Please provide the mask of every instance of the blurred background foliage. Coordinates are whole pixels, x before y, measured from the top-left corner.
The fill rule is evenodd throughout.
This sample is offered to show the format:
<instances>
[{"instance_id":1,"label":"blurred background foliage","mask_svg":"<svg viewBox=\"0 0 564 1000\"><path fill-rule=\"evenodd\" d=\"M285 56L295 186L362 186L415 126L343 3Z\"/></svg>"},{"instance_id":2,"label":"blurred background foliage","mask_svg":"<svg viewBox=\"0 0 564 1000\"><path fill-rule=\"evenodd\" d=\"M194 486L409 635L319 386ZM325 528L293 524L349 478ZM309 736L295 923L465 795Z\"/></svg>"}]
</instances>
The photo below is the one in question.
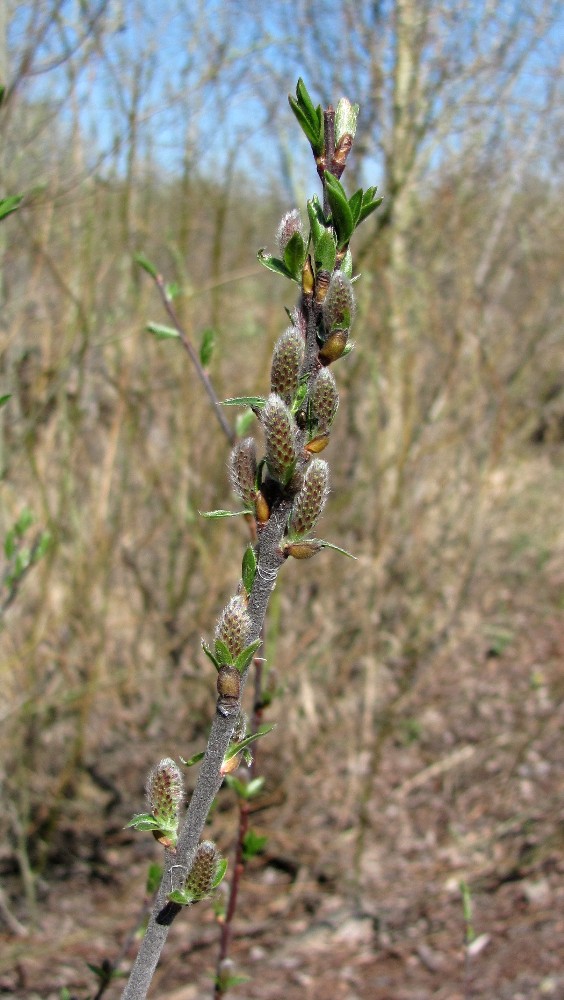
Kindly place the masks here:
<instances>
[{"instance_id":1,"label":"blurred background foliage","mask_svg":"<svg viewBox=\"0 0 564 1000\"><path fill-rule=\"evenodd\" d=\"M304 565L287 565L274 597L267 639L268 662L282 691L270 714L284 720L261 751L271 787L281 786L287 803L279 821L303 809L303 826L318 828L323 807L304 806L319 780L346 789L329 821L356 834L350 843L351 871L360 872L383 741L395 731L419 738L408 696L448 659L456 697L456 662L462 651L474 668L494 643L561 609L563 540L559 501L564 420L562 249L564 225L562 37L558 3L401 0L354 4L341 0L271 4L126 0L36 0L25 5L7 0L0 16L0 75L7 88L0 114L2 196L23 192L25 202L1 227L0 394L13 394L0 413L0 526L3 538L26 508L52 541L2 618L0 741L4 810L2 864L22 878L32 908L37 877L109 826L118 830L140 804L144 775L159 755L188 756L203 745L216 682L199 649L238 577L246 533L241 521L203 521L197 511L233 506L226 473L228 450L186 357L175 342L158 342L145 331L147 320L165 321L154 287L132 258L143 251L180 290L176 308L195 344L210 327L217 341L209 370L220 397L267 391L271 350L294 299L294 287L258 268L257 248L273 247L277 220L317 189L316 173L286 100L299 75L324 105L344 95L361 104L358 138L343 184L377 183L385 204L362 229L353 251L359 282L354 354L336 367L342 400L329 451L333 487L321 535L358 555L354 565L329 552ZM525 591L529 618L519 617L514 604Z\"/></svg>"}]
</instances>

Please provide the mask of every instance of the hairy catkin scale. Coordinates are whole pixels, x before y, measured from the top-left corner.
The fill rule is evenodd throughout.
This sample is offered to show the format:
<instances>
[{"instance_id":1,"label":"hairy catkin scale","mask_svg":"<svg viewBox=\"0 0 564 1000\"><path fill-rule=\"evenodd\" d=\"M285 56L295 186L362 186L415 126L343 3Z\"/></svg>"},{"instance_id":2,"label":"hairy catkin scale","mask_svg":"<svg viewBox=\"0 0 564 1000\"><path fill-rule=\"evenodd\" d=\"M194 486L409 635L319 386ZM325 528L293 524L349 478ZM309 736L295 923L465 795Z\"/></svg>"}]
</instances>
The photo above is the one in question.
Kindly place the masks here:
<instances>
[{"instance_id":1,"label":"hairy catkin scale","mask_svg":"<svg viewBox=\"0 0 564 1000\"><path fill-rule=\"evenodd\" d=\"M281 258L284 254L284 252L292 236L297 232L303 234L303 227L300 213L298 209L294 209L284 215L278 227L276 235L276 242Z\"/></svg>"},{"instance_id":2,"label":"hairy catkin scale","mask_svg":"<svg viewBox=\"0 0 564 1000\"><path fill-rule=\"evenodd\" d=\"M182 775L176 763L171 758L165 758L150 771L146 785L146 794L148 805L153 816L169 828L178 818L180 806L182 802L184 793Z\"/></svg>"},{"instance_id":3,"label":"hairy catkin scale","mask_svg":"<svg viewBox=\"0 0 564 1000\"><path fill-rule=\"evenodd\" d=\"M323 305L323 319L327 336L336 330L348 330L352 324L355 304L351 281L340 271L336 271L332 276Z\"/></svg>"},{"instance_id":4,"label":"hairy catkin scale","mask_svg":"<svg viewBox=\"0 0 564 1000\"><path fill-rule=\"evenodd\" d=\"M269 470L274 479L285 485L291 477L297 458L297 452L294 423L290 410L281 398L273 393L269 397L262 413L262 419L266 442L266 458Z\"/></svg>"},{"instance_id":5,"label":"hairy catkin scale","mask_svg":"<svg viewBox=\"0 0 564 1000\"><path fill-rule=\"evenodd\" d=\"M214 843L209 841L204 841L198 846L192 867L186 878L184 890L195 897L202 898L208 895L212 890L217 875L220 856Z\"/></svg>"},{"instance_id":6,"label":"hairy catkin scale","mask_svg":"<svg viewBox=\"0 0 564 1000\"><path fill-rule=\"evenodd\" d=\"M323 433L328 431L333 421L337 411L339 400L336 382L332 374L328 369L324 368L318 373L313 384L309 397L311 413L318 425L319 430Z\"/></svg>"},{"instance_id":7,"label":"hairy catkin scale","mask_svg":"<svg viewBox=\"0 0 564 1000\"><path fill-rule=\"evenodd\" d=\"M233 657L237 657L245 647L247 635L251 625L251 620L245 608L245 604L241 596L234 596L228 603L222 613L215 630L215 639L224 642Z\"/></svg>"},{"instance_id":8,"label":"hairy catkin scale","mask_svg":"<svg viewBox=\"0 0 564 1000\"><path fill-rule=\"evenodd\" d=\"M305 345L303 337L295 328L291 327L279 338L274 347L271 371L271 391L279 395L287 405L291 405L298 387L300 370L304 359Z\"/></svg>"},{"instance_id":9,"label":"hairy catkin scale","mask_svg":"<svg viewBox=\"0 0 564 1000\"><path fill-rule=\"evenodd\" d=\"M313 528L323 509L329 492L329 473L327 463L321 459L313 459L306 470L302 488L295 499L290 517L289 528L290 534L297 537L305 535Z\"/></svg>"},{"instance_id":10,"label":"hairy catkin scale","mask_svg":"<svg viewBox=\"0 0 564 1000\"><path fill-rule=\"evenodd\" d=\"M257 462L256 457L256 446L253 438L249 437L237 443L231 453L229 464L230 481L234 491L248 507L252 507L254 502L256 487Z\"/></svg>"}]
</instances>

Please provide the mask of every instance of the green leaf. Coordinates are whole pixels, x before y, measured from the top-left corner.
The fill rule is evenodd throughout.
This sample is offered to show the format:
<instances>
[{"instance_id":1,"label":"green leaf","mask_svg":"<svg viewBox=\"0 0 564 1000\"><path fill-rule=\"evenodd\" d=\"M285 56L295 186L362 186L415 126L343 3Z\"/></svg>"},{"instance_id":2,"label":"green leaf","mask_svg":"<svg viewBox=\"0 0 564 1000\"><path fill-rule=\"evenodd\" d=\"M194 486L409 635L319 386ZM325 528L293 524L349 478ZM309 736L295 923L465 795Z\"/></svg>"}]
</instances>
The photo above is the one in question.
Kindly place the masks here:
<instances>
[{"instance_id":1,"label":"green leaf","mask_svg":"<svg viewBox=\"0 0 564 1000\"><path fill-rule=\"evenodd\" d=\"M39 561L44 556L51 546L52 542L52 536L49 531L43 531L34 552L33 557L35 562Z\"/></svg>"},{"instance_id":2,"label":"green leaf","mask_svg":"<svg viewBox=\"0 0 564 1000\"><path fill-rule=\"evenodd\" d=\"M321 542L322 547L334 550L354 560L358 558L346 550L333 544L323 540L316 540Z\"/></svg>"},{"instance_id":3,"label":"green leaf","mask_svg":"<svg viewBox=\"0 0 564 1000\"><path fill-rule=\"evenodd\" d=\"M203 639L201 642L202 648L204 652L208 657L211 661L217 670L219 671L221 663L216 657L210 648Z\"/></svg>"},{"instance_id":4,"label":"green leaf","mask_svg":"<svg viewBox=\"0 0 564 1000\"><path fill-rule=\"evenodd\" d=\"M327 228L328 222L324 215L321 204L318 197L315 194L307 203L307 210L314 244L320 236Z\"/></svg>"},{"instance_id":5,"label":"green leaf","mask_svg":"<svg viewBox=\"0 0 564 1000\"><path fill-rule=\"evenodd\" d=\"M159 323L151 322L146 325L147 331L153 334L158 339L179 339L180 335L177 329Z\"/></svg>"},{"instance_id":6,"label":"green leaf","mask_svg":"<svg viewBox=\"0 0 564 1000\"><path fill-rule=\"evenodd\" d=\"M139 253L134 254L134 261L154 279L158 279L158 270L144 254L139 252Z\"/></svg>"},{"instance_id":7,"label":"green leaf","mask_svg":"<svg viewBox=\"0 0 564 1000\"><path fill-rule=\"evenodd\" d=\"M165 297L168 302L172 302L180 295L182 290L180 285L176 282L171 282L166 284L164 289Z\"/></svg>"},{"instance_id":8,"label":"green leaf","mask_svg":"<svg viewBox=\"0 0 564 1000\"><path fill-rule=\"evenodd\" d=\"M243 557L242 566L242 576L243 584L248 595L250 595L256 573L257 565L256 553L252 545L249 545L246 549Z\"/></svg>"},{"instance_id":9,"label":"green leaf","mask_svg":"<svg viewBox=\"0 0 564 1000\"><path fill-rule=\"evenodd\" d=\"M325 170L324 175L328 201L330 205L333 219L333 224L337 234L339 248L345 246L349 241L354 229L354 225L353 218L346 194L343 187L337 179L329 172Z\"/></svg>"},{"instance_id":10,"label":"green leaf","mask_svg":"<svg viewBox=\"0 0 564 1000\"><path fill-rule=\"evenodd\" d=\"M363 201L363 193L362 189L358 189L351 197L349 200L349 206L353 219L353 223L356 228L360 212Z\"/></svg>"},{"instance_id":11,"label":"green leaf","mask_svg":"<svg viewBox=\"0 0 564 1000\"><path fill-rule=\"evenodd\" d=\"M234 665L239 672L242 673L247 669L254 655L263 641L259 638L244 649L236 658L234 662Z\"/></svg>"},{"instance_id":12,"label":"green leaf","mask_svg":"<svg viewBox=\"0 0 564 1000\"><path fill-rule=\"evenodd\" d=\"M218 862L217 872L215 877L212 883L212 889L217 888L224 878L227 870L228 864L227 859L223 858Z\"/></svg>"},{"instance_id":13,"label":"green leaf","mask_svg":"<svg viewBox=\"0 0 564 1000\"><path fill-rule=\"evenodd\" d=\"M350 249L351 248L347 248L345 255L341 264L341 270L344 275L350 279L352 279L353 267L352 255Z\"/></svg>"},{"instance_id":14,"label":"green leaf","mask_svg":"<svg viewBox=\"0 0 564 1000\"><path fill-rule=\"evenodd\" d=\"M297 280L292 273L286 266L284 262L274 257L263 248L260 248L257 254L257 258L264 266L272 271L292 280Z\"/></svg>"},{"instance_id":15,"label":"green leaf","mask_svg":"<svg viewBox=\"0 0 564 1000\"><path fill-rule=\"evenodd\" d=\"M0 396L0 407L3 407L9 400L12 396L12 395L13 394L9 393L2 396Z\"/></svg>"},{"instance_id":16,"label":"green leaf","mask_svg":"<svg viewBox=\"0 0 564 1000\"><path fill-rule=\"evenodd\" d=\"M197 512L203 517L209 519L217 519L229 517L234 517L246 514L248 511L247 510L235 511L235 512L226 510L218 509L219 510L205 512L199 511Z\"/></svg>"},{"instance_id":17,"label":"green leaf","mask_svg":"<svg viewBox=\"0 0 564 1000\"><path fill-rule=\"evenodd\" d=\"M300 232L295 232L288 241L284 251L284 264L287 270L297 282L301 281L302 271L307 251L307 247Z\"/></svg>"},{"instance_id":18,"label":"green leaf","mask_svg":"<svg viewBox=\"0 0 564 1000\"><path fill-rule=\"evenodd\" d=\"M203 759L205 755L205 751L202 751L195 754L187 760L181 757L179 758L184 766L190 767L198 763Z\"/></svg>"},{"instance_id":19,"label":"green leaf","mask_svg":"<svg viewBox=\"0 0 564 1000\"><path fill-rule=\"evenodd\" d=\"M316 241L314 241L314 252L316 272L322 269L331 272L334 270L336 257L336 247L334 238L331 232L327 230L323 230Z\"/></svg>"},{"instance_id":20,"label":"green leaf","mask_svg":"<svg viewBox=\"0 0 564 1000\"><path fill-rule=\"evenodd\" d=\"M245 396L241 397L235 397L226 399L221 401L221 405L232 406L247 406L256 409L263 409L266 403L266 399L261 396Z\"/></svg>"},{"instance_id":21,"label":"green leaf","mask_svg":"<svg viewBox=\"0 0 564 1000\"><path fill-rule=\"evenodd\" d=\"M302 78L300 77L297 82L296 89L296 97L299 104L305 114L312 125L318 125L318 114L313 103Z\"/></svg>"},{"instance_id":22,"label":"green leaf","mask_svg":"<svg viewBox=\"0 0 564 1000\"><path fill-rule=\"evenodd\" d=\"M367 203L363 203L359 216L358 220L357 225L359 225L382 204L384 198L380 197L373 201Z\"/></svg>"},{"instance_id":23,"label":"green leaf","mask_svg":"<svg viewBox=\"0 0 564 1000\"><path fill-rule=\"evenodd\" d=\"M148 813L135 815L125 826L124 829L131 828L144 832L163 829L162 821L158 821L152 814Z\"/></svg>"},{"instance_id":24,"label":"green leaf","mask_svg":"<svg viewBox=\"0 0 564 1000\"><path fill-rule=\"evenodd\" d=\"M233 656L225 642L219 639L215 639L215 654L217 659L221 665L233 665Z\"/></svg>"},{"instance_id":25,"label":"green leaf","mask_svg":"<svg viewBox=\"0 0 564 1000\"><path fill-rule=\"evenodd\" d=\"M237 437L242 438L248 435L250 429L256 419L256 416L252 409L249 408L243 413L237 415L235 422L235 429Z\"/></svg>"},{"instance_id":26,"label":"green leaf","mask_svg":"<svg viewBox=\"0 0 564 1000\"><path fill-rule=\"evenodd\" d=\"M23 199L23 195L14 195L0 200L0 220L17 210Z\"/></svg>"},{"instance_id":27,"label":"green leaf","mask_svg":"<svg viewBox=\"0 0 564 1000\"><path fill-rule=\"evenodd\" d=\"M254 742L273 730L276 726L272 725L264 725L259 728L256 733L250 735L239 741L231 743L225 755L225 760L229 760L246 749ZM227 784L240 779L235 779L232 775L227 775L225 780L230 779ZM248 796L248 786L244 785L244 797ZM255 791L252 795L258 794Z\"/></svg>"},{"instance_id":28,"label":"green leaf","mask_svg":"<svg viewBox=\"0 0 564 1000\"><path fill-rule=\"evenodd\" d=\"M155 892L159 885L163 874L163 867L157 863L153 862L149 864L146 881L146 891L150 896Z\"/></svg>"},{"instance_id":29,"label":"green leaf","mask_svg":"<svg viewBox=\"0 0 564 1000\"><path fill-rule=\"evenodd\" d=\"M211 361L216 341L216 335L213 328L206 328L202 333L199 353L202 366L207 367Z\"/></svg>"},{"instance_id":30,"label":"green leaf","mask_svg":"<svg viewBox=\"0 0 564 1000\"><path fill-rule=\"evenodd\" d=\"M243 856L245 861L247 861L259 854L264 848L268 841L268 837L265 835L258 835L254 830L248 830L243 839Z\"/></svg>"},{"instance_id":31,"label":"green leaf","mask_svg":"<svg viewBox=\"0 0 564 1000\"><path fill-rule=\"evenodd\" d=\"M35 520L35 516L29 508L24 508L17 520L14 526L15 531L20 538L22 537Z\"/></svg>"}]
</instances>

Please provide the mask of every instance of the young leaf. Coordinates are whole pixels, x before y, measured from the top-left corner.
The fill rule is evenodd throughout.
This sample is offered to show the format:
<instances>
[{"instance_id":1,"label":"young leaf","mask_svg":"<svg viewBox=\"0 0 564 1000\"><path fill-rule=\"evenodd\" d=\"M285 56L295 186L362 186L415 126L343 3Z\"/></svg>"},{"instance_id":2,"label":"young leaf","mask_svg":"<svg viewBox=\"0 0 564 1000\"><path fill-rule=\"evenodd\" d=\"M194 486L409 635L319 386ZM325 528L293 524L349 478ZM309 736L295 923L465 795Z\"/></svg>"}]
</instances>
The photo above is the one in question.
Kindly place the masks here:
<instances>
[{"instance_id":1,"label":"young leaf","mask_svg":"<svg viewBox=\"0 0 564 1000\"><path fill-rule=\"evenodd\" d=\"M147 331L153 334L158 339L178 339L180 335L177 329L159 323L151 322L146 325Z\"/></svg>"},{"instance_id":2,"label":"young leaf","mask_svg":"<svg viewBox=\"0 0 564 1000\"><path fill-rule=\"evenodd\" d=\"M284 250L284 264L287 270L297 282L301 280L301 274L307 250L307 248L301 233L296 231L289 240Z\"/></svg>"},{"instance_id":3,"label":"young leaf","mask_svg":"<svg viewBox=\"0 0 564 1000\"><path fill-rule=\"evenodd\" d=\"M0 220L17 210L23 199L23 195L14 195L0 200Z\"/></svg>"},{"instance_id":4,"label":"young leaf","mask_svg":"<svg viewBox=\"0 0 564 1000\"><path fill-rule=\"evenodd\" d=\"M268 841L268 837L264 835L258 835L254 830L248 830L243 839L243 856L245 861L247 861L259 854L264 848Z\"/></svg>"},{"instance_id":5,"label":"young leaf","mask_svg":"<svg viewBox=\"0 0 564 1000\"><path fill-rule=\"evenodd\" d=\"M353 218L346 194L343 187L337 179L329 172L325 170L324 175L328 200L330 205L333 219L333 224L337 234L339 248L345 246L349 241L354 230Z\"/></svg>"},{"instance_id":6,"label":"young leaf","mask_svg":"<svg viewBox=\"0 0 564 1000\"><path fill-rule=\"evenodd\" d=\"M256 553L252 545L248 545L243 556L242 567L242 576L243 584L248 595L250 595L256 573L257 565Z\"/></svg>"},{"instance_id":7,"label":"young leaf","mask_svg":"<svg viewBox=\"0 0 564 1000\"><path fill-rule=\"evenodd\" d=\"M322 548L327 548L338 552L354 560L358 558L346 550L333 544L323 540L319 540L321 543Z\"/></svg>"},{"instance_id":8,"label":"young leaf","mask_svg":"<svg viewBox=\"0 0 564 1000\"><path fill-rule=\"evenodd\" d=\"M199 511L198 512L201 516L208 519L218 519L222 518L240 516L249 512L245 510L237 511L231 511L220 509L217 510L205 512Z\"/></svg>"},{"instance_id":9,"label":"young leaf","mask_svg":"<svg viewBox=\"0 0 564 1000\"><path fill-rule=\"evenodd\" d=\"M134 261L154 279L156 280L158 277L158 270L149 260L143 253L135 253L134 256Z\"/></svg>"},{"instance_id":10,"label":"young leaf","mask_svg":"<svg viewBox=\"0 0 564 1000\"><path fill-rule=\"evenodd\" d=\"M298 280L286 266L284 262L274 257L263 248L257 252L257 259L267 268L283 276L292 280Z\"/></svg>"},{"instance_id":11,"label":"young leaf","mask_svg":"<svg viewBox=\"0 0 564 1000\"><path fill-rule=\"evenodd\" d=\"M215 345L216 337L215 332L213 328L206 328L202 333L199 352L201 364L205 367L207 367L211 361Z\"/></svg>"},{"instance_id":12,"label":"young leaf","mask_svg":"<svg viewBox=\"0 0 564 1000\"><path fill-rule=\"evenodd\" d=\"M246 406L255 409L262 409L266 403L266 398L259 396L245 396L241 397L235 397L226 399L221 401L221 405L238 406Z\"/></svg>"},{"instance_id":13,"label":"young leaf","mask_svg":"<svg viewBox=\"0 0 564 1000\"><path fill-rule=\"evenodd\" d=\"M220 639L215 639L215 654L217 659L221 665L233 665L233 657L228 647L224 641Z\"/></svg>"},{"instance_id":14,"label":"young leaf","mask_svg":"<svg viewBox=\"0 0 564 1000\"><path fill-rule=\"evenodd\" d=\"M255 414L252 409L248 408L242 413L237 416L235 422L235 430L238 438L243 438L247 436L252 425L256 418Z\"/></svg>"},{"instance_id":15,"label":"young leaf","mask_svg":"<svg viewBox=\"0 0 564 1000\"><path fill-rule=\"evenodd\" d=\"M358 218L357 226L366 219L381 205L384 200L383 198L377 198L373 201L368 201L370 202L363 201L361 209Z\"/></svg>"},{"instance_id":16,"label":"young leaf","mask_svg":"<svg viewBox=\"0 0 564 1000\"><path fill-rule=\"evenodd\" d=\"M184 765L188 767L194 766L194 765L204 759L205 751L202 751L195 754L191 757L189 759L185 759L182 757L179 758Z\"/></svg>"},{"instance_id":17,"label":"young leaf","mask_svg":"<svg viewBox=\"0 0 564 1000\"><path fill-rule=\"evenodd\" d=\"M13 394L9 393L2 396L0 396L0 407L3 407L8 402L12 395Z\"/></svg>"},{"instance_id":18,"label":"young leaf","mask_svg":"<svg viewBox=\"0 0 564 1000\"><path fill-rule=\"evenodd\" d=\"M335 241L332 235L328 230L324 229L320 234L316 242L314 240L314 252L316 272L322 269L331 273L335 267L336 255L336 248Z\"/></svg>"},{"instance_id":19,"label":"young leaf","mask_svg":"<svg viewBox=\"0 0 564 1000\"><path fill-rule=\"evenodd\" d=\"M157 821L153 815L149 813L135 815L125 826L124 829L131 828L144 832L162 829L162 821Z\"/></svg>"},{"instance_id":20,"label":"young leaf","mask_svg":"<svg viewBox=\"0 0 564 1000\"><path fill-rule=\"evenodd\" d=\"M208 657L218 671L221 666L221 662L217 659L215 655L203 639L201 643L204 652Z\"/></svg>"},{"instance_id":21,"label":"young leaf","mask_svg":"<svg viewBox=\"0 0 564 1000\"><path fill-rule=\"evenodd\" d=\"M351 197L349 200L349 206L353 219L353 223L355 227L358 223L358 219L363 201L363 193L362 189L358 189Z\"/></svg>"},{"instance_id":22,"label":"young leaf","mask_svg":"<svg viewBox=\"0 0 564 1000\"><path fill-rule=\"evenodd\" d=\"M216 876L212 882L212 889L216 889L224 878L227 870L228 863L227 859L223 858L218 863Z\"/></svg>"},{"instance_id":23,"label":"young leaf","mask_svg":"<svg viewBox=\"0 0 564 1000\"><path fill-rule=\"evenodd\" d=\"M260 647L262 641L261 639L257 639L243 650L237 657L234 662L234 665L239 672L242 673L246 670L258 648Z\"/></svg>"}]
</instances>

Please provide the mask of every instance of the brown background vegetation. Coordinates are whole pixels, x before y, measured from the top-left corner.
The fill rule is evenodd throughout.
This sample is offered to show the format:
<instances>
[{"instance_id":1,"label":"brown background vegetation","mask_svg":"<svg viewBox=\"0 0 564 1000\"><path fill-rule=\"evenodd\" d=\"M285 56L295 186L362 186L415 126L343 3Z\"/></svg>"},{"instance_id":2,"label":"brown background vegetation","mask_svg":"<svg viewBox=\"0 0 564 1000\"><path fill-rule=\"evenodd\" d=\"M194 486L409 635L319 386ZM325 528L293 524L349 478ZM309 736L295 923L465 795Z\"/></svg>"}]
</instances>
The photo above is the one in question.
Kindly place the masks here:
<instances>
[{"instance_id":1,"label":"brown background vegetation","mask_svg":"<svg viewBox=\"0 0 564 1000\"><path fill-rule=\"evenodd\" d=\"M353 356L335 367L342 399L329 451L333 488L320 534L357 555L354 565L327 551L311 563L286 565L271 604L266 653L278 694L267 717L278 724L257 751L266 786L251 825L269 841L243 884L233 958L252 978L232 995L251 998L564 997L562 747L564 537L562 523L564 412L562 245L564 226L556 6L510 4L493 18L488 4L386 5L315 4L308 14L284 4L268 17L260 5L227 4L218 19L209 5L168 5L157 32L143 3L93 5L87 20L63 2L29 4L36 17L19 34L15 6L0 29L3 78L13 85L2 113L2 194L26 192L25 205L2 226L1 392L13 395L1 413L0 520L3 536L27 505L54 540L4 615L0 635L2 802L0 992L22 997L85 996L95 988L85 962L115 961L139 919L148 864L159 857L153 840L122 828L143 803L145 773L163 755L188 757L203 746L213 706L213 678L199 648L239 577L246 530L240 521L203 522L197 511L233 506L226 473L228 448L178 344L153 340L144 330L147 320L164 321L156 294L132 258L141 249L181 290L177 308L195 342L211 327L218 343L209 370L220 397L267 391L270 353L293 301L293 288L256 266L256 249L272 242L279 215L314 190L300 174L304 152L284 99L300 72L314 95L327 102L345 94L362 105L355 178L379 183L385 205L358 235L355 263L361 274ZM212 908L203 903L176 921L153 995L179 1000L208 995L217 939ZM161 44L174 28L191 41L184 75L174 63L168 92L152 90ZM229 854L237 824L234 797L223 790L209 832ZM87 73L113 125L92 139L84 118ZM166 166L158 107L174 110L181 166ZM476 943L467 950L460 881L471 887ZM213 152L212 138L223 128L223 152Z\"/></svg>"}]
</instances>

